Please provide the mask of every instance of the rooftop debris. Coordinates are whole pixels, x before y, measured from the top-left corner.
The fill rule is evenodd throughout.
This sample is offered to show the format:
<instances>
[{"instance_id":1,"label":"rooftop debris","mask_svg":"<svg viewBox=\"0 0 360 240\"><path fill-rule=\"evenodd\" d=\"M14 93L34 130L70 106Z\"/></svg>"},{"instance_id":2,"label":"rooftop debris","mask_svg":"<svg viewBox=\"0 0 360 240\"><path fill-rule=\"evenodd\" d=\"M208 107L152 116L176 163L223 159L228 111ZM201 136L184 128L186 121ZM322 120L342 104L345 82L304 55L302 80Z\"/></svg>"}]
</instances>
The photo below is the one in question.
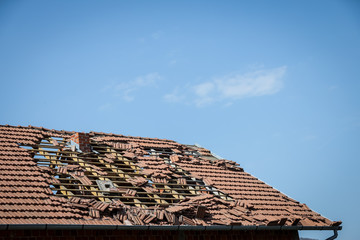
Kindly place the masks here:
<instances>
[{"instance_id":1,"label":"rooftop debris","mask_svg":"<svg viewBox=\"0 0 360 240\"><path fill-rule=\"evenodd\" d=\"M167 139L145 138L95 132L85 133L52 130L33 126L28 127L0 125L0 224L35 224L39 223L52 224L155 225L272 225L337 226L342 222L332 222L295 200L290 198L244 171L236 162L220 158L199 145L184 145Z\"/></svg>"}]
</instances>

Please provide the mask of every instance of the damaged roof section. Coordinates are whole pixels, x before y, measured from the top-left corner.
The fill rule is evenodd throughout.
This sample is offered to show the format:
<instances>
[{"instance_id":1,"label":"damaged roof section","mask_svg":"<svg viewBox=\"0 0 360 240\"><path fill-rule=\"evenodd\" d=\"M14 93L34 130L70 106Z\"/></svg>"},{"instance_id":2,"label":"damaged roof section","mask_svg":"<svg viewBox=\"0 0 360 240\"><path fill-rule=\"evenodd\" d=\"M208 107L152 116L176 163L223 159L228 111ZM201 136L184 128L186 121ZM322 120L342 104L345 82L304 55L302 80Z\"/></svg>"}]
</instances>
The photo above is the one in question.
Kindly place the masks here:
<instances>
[{"instance_id":1,"label":"damaged roof section","mask_svg":"<svg viewBox=\"0 0 360 240\"><path fill-rule=\"evenodd\" d=\"M83 133L53 130L35 127L7 126L0 126L0 223L5 224L89 224L112 225L252 225L284 226L338 226L342 222L334 222L309 209L306 205L290 198L244 171L236 162L219 158L208 150L197 145L185 145L164 139L133 137L95 132Z\"/></svg>"}]
</instances>

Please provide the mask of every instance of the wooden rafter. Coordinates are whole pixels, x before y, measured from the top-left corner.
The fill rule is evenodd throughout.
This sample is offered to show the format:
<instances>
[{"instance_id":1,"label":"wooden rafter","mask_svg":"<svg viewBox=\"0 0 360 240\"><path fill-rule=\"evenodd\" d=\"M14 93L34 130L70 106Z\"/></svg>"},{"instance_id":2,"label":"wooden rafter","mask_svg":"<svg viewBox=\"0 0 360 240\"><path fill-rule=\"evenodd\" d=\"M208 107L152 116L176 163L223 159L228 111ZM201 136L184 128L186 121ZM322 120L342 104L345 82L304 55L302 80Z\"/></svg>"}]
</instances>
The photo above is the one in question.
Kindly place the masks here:
<instances>
[{"instance_id":1,"label":"wooden rafter","mask_svg":"<svg viewBox=\"0 0 360 240\"><path fill-rule=\"evenodd\" d=\"M34 159L37 159L39 165L49 166L53 168L65 167L72 164L78 165L84 169L87 177L92 181L96 180L110 181L119 189L133 189L137 191L134 196L124 195L120 192L111 192L99 189L99 186L93 184L89 185L81 183L78 179L71 177L70 178L56 177L61 183L53 183L52 191L58 191L63 195L69 197L79 197L96 198L102 201L109 202L115 199L120 199L123 203L145 208L150 205L169 205L187 197L199 195L202 192L213 193L226 200L231 200L227 196L211 186L207 186L204 182L195 178L189 173L169 160L170 152L165 150L159 151L166 155L161 157L165 164L169 164L181 178L187 179L185 185L178 181L178 177L172 177L169 182L164 183L158 182L151 182L147 185L152 187L157 190L153 192L146 191L140 186L130 186L128 179L136 177L142 177L151 181L150 177L143 174L140 167L132 160L122 156L123 150L97 144L93 143L94 153L82 154L67 148L65 142L60 140L60 144L56 146L52 143L51 139L46 139L47 142L43 141L39 144L33 146L34 149L29 149L29 151L35 151ZM115 155L114 162L105 161L106 153ZM95 168L108 174L104 175L93 169ZM36 158L37 153L44 158Z\"/></svg>"}]
</instances>

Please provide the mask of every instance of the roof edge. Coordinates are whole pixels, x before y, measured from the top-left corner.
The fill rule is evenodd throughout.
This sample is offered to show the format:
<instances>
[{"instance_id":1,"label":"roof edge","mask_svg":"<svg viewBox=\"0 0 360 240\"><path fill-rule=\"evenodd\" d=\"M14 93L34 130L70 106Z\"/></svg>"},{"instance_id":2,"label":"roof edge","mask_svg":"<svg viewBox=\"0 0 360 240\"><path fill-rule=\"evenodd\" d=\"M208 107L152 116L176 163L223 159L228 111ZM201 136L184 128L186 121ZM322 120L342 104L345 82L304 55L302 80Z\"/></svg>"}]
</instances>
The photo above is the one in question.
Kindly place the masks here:
<instances>
[{"instance_id":1,"label":"roof edge","mask_svg":"<svg viewBox=\"0 0 360 240\"><path fill-rule=\"evenodd\" d=\"M180 225L179 226L167 225L160 226L158 225L151 225L147 226L141 225L85 225L63 224L0 224L0 230L29 230L33 229L40 230L62 230L66 229L71 230L112 230L167 230L178 231L182 230L201 231L220 230L225 231L236 230L240 231L257 230L342 230L342 226L228 226L222 225L202 226Z\"/></svg>"}]
</instances>

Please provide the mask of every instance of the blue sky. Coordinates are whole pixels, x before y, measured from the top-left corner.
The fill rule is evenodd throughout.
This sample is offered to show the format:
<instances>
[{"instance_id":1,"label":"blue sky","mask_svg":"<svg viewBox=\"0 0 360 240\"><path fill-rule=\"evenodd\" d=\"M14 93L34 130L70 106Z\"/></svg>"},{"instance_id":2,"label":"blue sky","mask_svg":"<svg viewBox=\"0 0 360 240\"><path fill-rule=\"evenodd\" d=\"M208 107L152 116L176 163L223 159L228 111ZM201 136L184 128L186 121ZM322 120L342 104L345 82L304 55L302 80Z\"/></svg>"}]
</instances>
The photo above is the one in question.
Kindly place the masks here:
<instances>
[{"instance_id":1,"label":"blue sky","mask_svg":"<svg viewBox=\"0 0 360 240\"><path fill-rule=\"evenodd\" d=\"M340 233L340 239L354 239L358 236L357 223L360 210L358 203L360 196L360 158L360 78L360 3L355 1L209 1L0 1L0 124L44 126L55 129L112 132L126 135L165 138L188 144L198 143L225 158L237 161L245 170L332 220L342 220L344 228ZM308 232L301 235L320 239L331 236L331 232Z\"/></svg>"}]
</instances>

